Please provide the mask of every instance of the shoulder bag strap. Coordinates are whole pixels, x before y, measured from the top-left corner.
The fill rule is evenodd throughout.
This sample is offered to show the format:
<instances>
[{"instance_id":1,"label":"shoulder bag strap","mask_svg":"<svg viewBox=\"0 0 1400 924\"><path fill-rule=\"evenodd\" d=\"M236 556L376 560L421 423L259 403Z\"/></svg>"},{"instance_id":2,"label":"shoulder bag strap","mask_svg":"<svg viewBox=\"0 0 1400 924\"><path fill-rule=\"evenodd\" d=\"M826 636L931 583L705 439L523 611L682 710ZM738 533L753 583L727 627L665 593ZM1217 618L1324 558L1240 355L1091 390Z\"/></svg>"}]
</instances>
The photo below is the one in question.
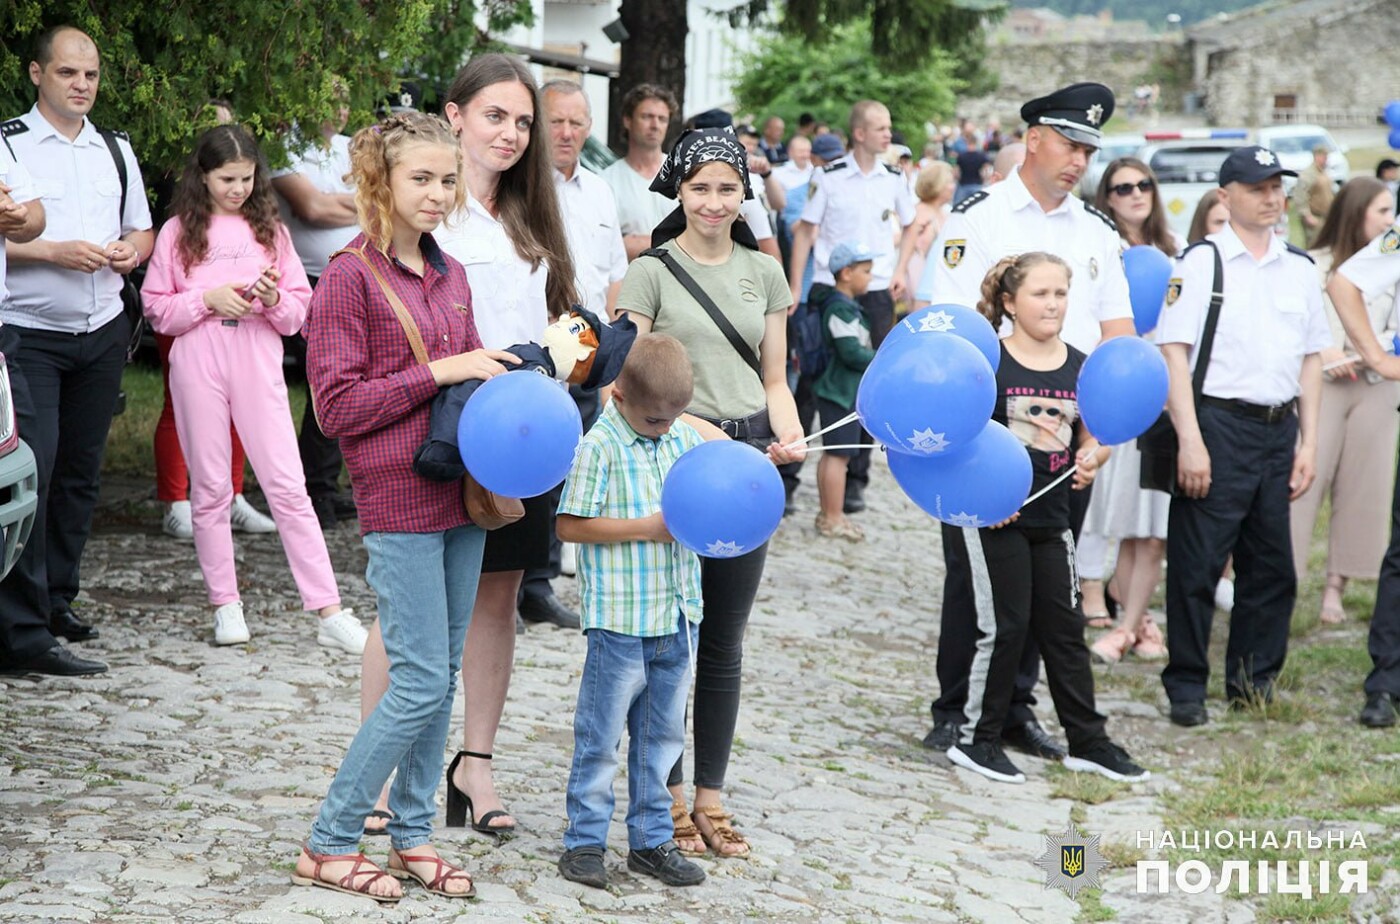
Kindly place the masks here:
<instances>
[{"instance_id":1,"label":"shoulder bag strap","mask_svg":"<svg viewBox=\"0 0 1400 924\"><path fill-rule=\"evenodd\" d=\"M743 340L732 324L708 295L674 258L669 252L662 248L653 248L643 252L642 256L651 256L659 259L710 317L736 351L762 381L763 375L759 359Z\"/></svg>"},{"instance_id":2,"label":"shoulder bag strap","mask_svg":"<svg viewBox=\"0 0 1400 924\"><path fill-rule=\"evenodd\" d=\"M120 235L120 228L124 220L127 201L128 173L124 158L119 148L114 134L107 130L99 130L100 135L104 141L116 166L120 184L120 194L118 222Z\"/></svg>"},{"instance_id":3,"label":"shoulder bag strap","mask_svg":"<svg viewBox=\"0 0 1400 924\"><path fill-rule=\"evenodd\" d=\"M1214 260L1214 272L1211 295L1199 353L1193 375L1193 393L1195 401L1198 405L1203 392L1204 381L1207 373L1215 335L1223 300L1223 264L1218 248L1213 242L1206 241L1212 252Z\"/></svg>"},{"instance_id":4,"label":"shoulder bag strap","mask_svg":"<svg viewBox=\"0 0 1400 924\"><path fill-rule=\"evenodd\" d=\"M427 365L430 361L420 330L403 302L364 251L357 248L345 248L332 254L331 259L342 254L352 255L360 260L370 271L377 281L396 316L408 340L415 357L422 364Z\"/></svg>"}]
</instances>

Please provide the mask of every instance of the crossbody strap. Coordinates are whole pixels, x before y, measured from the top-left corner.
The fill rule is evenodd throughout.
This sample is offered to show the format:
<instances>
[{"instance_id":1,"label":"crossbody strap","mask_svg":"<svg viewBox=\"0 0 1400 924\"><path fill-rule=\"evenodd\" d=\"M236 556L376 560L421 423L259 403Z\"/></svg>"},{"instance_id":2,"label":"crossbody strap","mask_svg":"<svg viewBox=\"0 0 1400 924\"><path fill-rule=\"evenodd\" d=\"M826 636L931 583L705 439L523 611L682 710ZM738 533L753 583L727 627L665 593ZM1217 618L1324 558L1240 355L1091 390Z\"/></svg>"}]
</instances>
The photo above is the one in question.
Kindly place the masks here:
<instances>
[{"instance_id":1,"label":"crossbody strap","mask_svg":"<svg viewBox=\"0 0 1400 924\"><path fill-rule=\"evenodd\" d=\"M1194 400L1198 405L1203 392L1204 381L1207 373L1223 300L1223 266L1221 256L1217 246L1208 240L1200 243L1210 246L1214 260L1214 271L1211 296L1196 365L1193 371L1193 392Z\"/></svg>"},{"instance_id":2,"label":"crossbody strap","mask_svg":"<svg viewBox=\"0 0 1400 924\"><path fill-rule=\"evenodd\" d=\"M763 375L759 357L749 348L733 325L708 295L675 259L669 251L659 247L643 251L642 255L658 258L710 317L739 355L763 382Z\"/></svg>"},{"instance_id":3,"label":"crossbody strap","mask_svg":"<svg viewBox=\"0 0 1400 924\"><path fill-rule=\"evenodd\" d=\"M118 223L118 237L121 233L120 229L124 220L128 189L128 175L126 163L117 143L115 135L110 130L98 130L108 149L115 164L120 184L120 193Z\"/></svg>"},{"instance_id":4,"label":"crossbody strap","mask_svg":"<svg viewBox=\"0 0 1400 924\"><path fill-rule=\"evenodd\" d=\"M377 281L396 316L408 340L415 357L422 364L427 365L430 360L419 328L403 302L364 251L359 248L346 248L337 251L331 255L331 259L342 254L352 255L360 260L370 271Z\"/></svg>"}]
</instances>

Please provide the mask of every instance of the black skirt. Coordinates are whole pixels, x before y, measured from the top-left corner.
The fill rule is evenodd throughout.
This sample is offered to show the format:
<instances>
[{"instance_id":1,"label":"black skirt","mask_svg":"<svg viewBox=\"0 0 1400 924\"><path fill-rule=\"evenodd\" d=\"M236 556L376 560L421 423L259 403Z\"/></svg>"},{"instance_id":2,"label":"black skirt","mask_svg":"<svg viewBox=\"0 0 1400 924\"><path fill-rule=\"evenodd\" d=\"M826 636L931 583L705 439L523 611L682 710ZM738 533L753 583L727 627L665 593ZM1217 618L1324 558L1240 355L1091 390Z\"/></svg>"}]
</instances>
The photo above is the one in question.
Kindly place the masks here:
<instances>
[{"instance_id":1,"label":"black skirt","mask_svg":"<svg viewBox=\"0 0 1400 924\"><path fill-rule=\"evenodd\" d=\"M483 573L504 572L548 567L549 561L549 546L553 528L555 495L551 492L522 500L525 511L523 518L512 524L487 533L481 569Z\"/></svg>"}]
</instances>

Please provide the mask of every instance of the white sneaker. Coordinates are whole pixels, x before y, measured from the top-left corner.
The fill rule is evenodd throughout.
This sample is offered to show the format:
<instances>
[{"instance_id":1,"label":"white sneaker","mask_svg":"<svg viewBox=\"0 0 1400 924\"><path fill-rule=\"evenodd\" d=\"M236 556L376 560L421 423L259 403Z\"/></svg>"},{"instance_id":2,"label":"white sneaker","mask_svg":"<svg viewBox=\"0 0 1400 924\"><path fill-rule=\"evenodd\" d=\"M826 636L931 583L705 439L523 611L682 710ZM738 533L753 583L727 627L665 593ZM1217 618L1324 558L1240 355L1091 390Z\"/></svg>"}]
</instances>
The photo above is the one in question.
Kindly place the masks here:
<instances>
[{"instance_id":1,"label":"white sneaker","mask_svg":"<svg viewBox=\"0 0 1400 924\"><path fill-rule=\"evenodd\" d=\"M162 523L162 530L166 535L183 540L192 540L193 534L191 503L187 500L168 503Z\"/></svg>"},{"instance_id":2,"label":"white sneaker","mask_svg":"<svg viewBox=\"0 0 1400 924\"><path fill-rule=\"evenodd\" d=\"M273 519L263 514L251 505L242 494L236 494L231 505L231 526L233 530L256 534L277 532L277 528Z\"/></svg>"},{"instance_id":3,"label":"white sneaker","mask_svg":"<svg viewBox=\"0 0 1400 924\"><path fill-rule=\"evenodd\" d=\"M240 600L219 606L215 611L214 642L218 645L229 645L242 644L249 641L250 635L244 619L243 608Z\"/></svg>"},{"instance_id":4,"label":"white sneaker","mask_svg":"<svg viewBox=\"0 0 1400 924\"><path fill-rule=\"evenodd\" d=\"M367 631L354 616L352 609L345 608L331 616L318 619L319 625L317 639L318 644L328 647L339 648L351 654L362 654L367 640Z\"/></svg>"},{"instance_id":5,"label":"white sneaker","mask_svg":"<svg viewBox=\"0 0 1400 924\"><path fill-rule=\"evenodd\" d=\"M1228 614L1232 611L1235 597L1235 589L1233 581L1228 578L1221 578L1216 587L1214 597L1215 607Z\"/></svg>"},{"instance_id":6,"label":"white sneaker","mask_svg":"<svg viewBox=\"0 0 1400 924\"><path fill-rule=\"evenodd\" d=\"M575 544L570 542L561 542L560 570L562 574L572 576L576 575L577 549Z\"/></svg>"}]
</instances>

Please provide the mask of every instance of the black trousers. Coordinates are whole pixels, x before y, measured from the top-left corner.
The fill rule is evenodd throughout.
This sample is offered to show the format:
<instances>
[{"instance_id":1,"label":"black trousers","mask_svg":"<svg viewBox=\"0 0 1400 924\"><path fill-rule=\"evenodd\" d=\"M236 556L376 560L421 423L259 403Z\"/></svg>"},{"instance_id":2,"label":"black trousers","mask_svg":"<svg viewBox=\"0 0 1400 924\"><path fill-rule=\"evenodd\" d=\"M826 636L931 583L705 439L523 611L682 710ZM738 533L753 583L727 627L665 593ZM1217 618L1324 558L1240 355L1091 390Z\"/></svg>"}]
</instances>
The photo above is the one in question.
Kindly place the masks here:
<instances>
[{"instance_id":1,"label":"black trousers","mask_svg":"<svg viewBox=\"0 0 1400 924\"><path fill-rule=\"evenodd\" d=\"M1013 525L999 529L961 529L956 539L968 561L975 602L979 636L970 671L965 724L960 732L963 744L999 740L1011 708L1017 676L1026 650L1038 648L1044 658L1048 683L1059 720L1065 731L1071 753L1076 753L1105 738L1106 719L1095 709L1093 680L1077 597L1073 539L1067 528L1021 528ZM1028 636L1035 638L1036 645L1027 645Z\"/></svg>"},{"instance_id":2,"label":"black trousers","mask_svg":"<svg viewBox=\"0 0 1400 924\"><path fill-rule=\"evenodd\" d=\"M1397 472L1397 488L1393 497L1392 531L1389 544L1380 568L1375 602L1368 638L1368 650L1374 666L1365 681L1364 688L1368 695L1385 692L1400 698L1400 467Z\"/></svg>"},{"instance_id":3,"label":"black trousers","mask_svg":"<svg viewBox=\"0 0 1400 924\"><path fill-rule=\"evenodd\" d=\"M547 567L526 569L523 576L518 601L527 595L548 596L554 594L550 582L561 575L562 542L558 539L554 526L555 513L562 498L563 484L561 483L548 494L550 506L550 530L548 563ZM577 385L571 385L569 391L579 410L585 433L596 420L601 410L601 401L597 390L586 390Z\"/></svg>"},{"instance_id":4,"label":"black trousers","mask_svg":"<svg viewBox=\"0 0 1400 924\"><path fill-rule=\"evenodd\" d=\"M339 478L343 464L343 457L337 440L325 435L315 417L310 400L308 384L308 398L298 437L298 448L305 475L308 496L312 498L334 496L339 490ZM300 334L284 338L284 348L291 354L299 356L304 367L306 343ZM314 289L319 277L311 277L309 281Z\"/></svg>"},{"instance_id":5,"label":"black trousers","mask_svg":"<svg viewBox=\"0 0 1400 924\"><path fill-rule=\"evenodd\" d=\"M1171 702L1203 702L1209 674L1208 646L1215 608L1213 592L1228 559L1233 553L1236 591L1225 661L1227 698L1239 697L1251 690L1267 690L1283 666L1296 594L1296 578L1291 549L1289 484L1298 430L1297 418L1291 414L1274 424L1209 405L1198 408L1201 432L1211 459L1211 484L1207 496L1198 500L1175 495L1171 500L1167 545L1166 608L1169 660L1161 678Z\"/></svg>"},{"instance_id":6,"label":"black trousers","mask_svg":"<svg viewBox=\"0 0 1400 924\"><path fill-rule=\"evenodd\" d=\"M694 786L716 789L723 788L730 756L740 701L744 633L762 576L768 548L766 544L752 552L733 559L702 559L702 590L705 614L698 633L693 710ZM684 782L683 754L669 773L668 785L674 786Z\"/></svg>"},{"instance_id":7,"label":"black trousers","mask_svg":"<svg viewBox=\"0 0 1400 924\"><path fill-rule=\"evenodd\" d=\"M799 375L794 393L794 398L798 413L799 422L805 434L813 433L813 425L817 415L817 399L812 389L813 379L806 375ZM787 492L791 494L800 483L800 473L804 463L799 461L782 465L778 467Z\"/></svg>"},{"instance_id":8,"label":"black trousers","mask_svg":"<svg viewBox=\"0 0 1400 924\"><path fill-rule=\"evenodd\" d=\"M38 478L38 508L31 537L11 572L0 584L0 656L21 659L42 653L57 643L46 627L51 614L68 608L78 593L80 564L99 496L101 467L108 433L120 390L130 323L123 314L96 330L76 335L5 325L0 329L0 340L9 363L20 433L35 454Z\"/></svg>"},{"instance_id":9,"label":"black trousers","mask_svg":"<svg viewBox=\"0 0 1400 924\"><path fill-rule=\"evenodd\" d=\"M873 346L878 349L894 325L894 301L888 289L869 291L857 299L871 327ZM847 482L858 484L862 489L868 485L871 454L871 449L862 449L852 458L847 470ZM860 432L860 443L867 444L871 442L870 434L862 428Z\"/></svg>"}]
</instances>

